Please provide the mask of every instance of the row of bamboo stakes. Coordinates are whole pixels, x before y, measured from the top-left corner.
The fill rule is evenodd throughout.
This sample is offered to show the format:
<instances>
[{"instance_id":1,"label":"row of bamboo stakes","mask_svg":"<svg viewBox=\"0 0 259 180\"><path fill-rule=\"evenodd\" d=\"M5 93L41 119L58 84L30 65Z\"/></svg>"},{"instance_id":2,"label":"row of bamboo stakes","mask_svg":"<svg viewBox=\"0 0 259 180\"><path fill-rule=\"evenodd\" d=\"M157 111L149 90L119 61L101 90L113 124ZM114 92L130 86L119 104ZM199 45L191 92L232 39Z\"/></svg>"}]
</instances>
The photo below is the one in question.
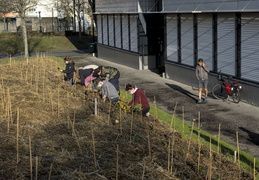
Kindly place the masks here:
<instances>
[{"instance_id":1,"label":"row of bamboo stakes","mask_svg":"<svg viewBox=\"0 0 259 180\"><path fill-rule=\"evenodd\" d=\"M27 67L22 64L21 69L25 68L25 75L23 75L23 71L21 71L21 77L25 76L24 77L25 84L29 85L33 88L33 81L35 84L35 92L39 94L39 83L40 77L42 77L42 97L43 103L46 99L45 84L46 73L45 69L43 72L43 76L39 76L41 71L39 67L32 66L30 73ZM4 87L5 87L3 78L2 77L1 89L2 109L5 113L7 118L7 132L10 133L10 125L13 124L13 118L11 97L9 88L5 91ZM177 101L172 116L171 125L172 137L169 141L168 146L168 171L173 173L174 152L175 136L175 112L177 108ZM16 149L17 153L16 160L18 165L20 159L19 156L19 141L20 111L19 106L16 111L17 113L16 128L17 126L16 139ZM74 136L77 142L79 148L81 153L81 148L79 143L77 139L77 134L75 128L75 124L76 114L74 110L74 117L72 122L68 117L68 128L72 127L72 136ZM200 133L201 128L200 123L200 112L198 112L198 150L198 171L200 166L200 154L201 150ZM30 165L30 174L32 180L33 174L33 161L31 145L32 143L30 135L29 137L29 143ZM211 137L210 139L210 166L209 164L207 179L211 180L212 172L212 158ZM92 126L92 144L93 148L94 158L95 167L97 168L96 152L95 145L94 131ZM117 145L116 150L116 179L118 179L119 165L119 145ZM188 148L185 161L188 159L189 153L194 127L194 120L192 124L191 132L188 143ZM240 169L240 151L238 139L238 131L236 133L237 151L237 155L238 165ZM57 115L59 118L60 114L59 110L60 108L59 96L60 91L58 86L57 101ZM49 93L49 98L51 103L52 111L53 113L54 111L53 95L50 88ZM38 155L35 158L35 177L37 180L38 170ZM148 132L147 137L149 153L149 157L151 158L151 149L150 136ZM217 152L220 153L220 130L221 126L219 123L218 140L218 145ZM182 106L182 132L184 135L184 110L184 106ZM130 142L132 141L133 113L132 114L130 132ZM155 118L158 118L158 115L156 105L156 100L154 96ZM254 179L256 179L256 160L254 157ZM145 169L145 163L144 161L142 179L144 179ZM50 180L53 164L51 163L49 175ZM121 119L120 120L120 133L122 133L122 123ZM97 115L98 110L95 110L95 115ZM31 74L29 79L28 72ZM10 59L10 68L12 62ZM69 99L67 93L67 102ZM33 71L39 72L34 74ZM236 162L236 154L234 158ZM121 118L121 111L120 112L120 118ZM94 106L97 108L97 105Z\"/></svg>"}]
</instances>

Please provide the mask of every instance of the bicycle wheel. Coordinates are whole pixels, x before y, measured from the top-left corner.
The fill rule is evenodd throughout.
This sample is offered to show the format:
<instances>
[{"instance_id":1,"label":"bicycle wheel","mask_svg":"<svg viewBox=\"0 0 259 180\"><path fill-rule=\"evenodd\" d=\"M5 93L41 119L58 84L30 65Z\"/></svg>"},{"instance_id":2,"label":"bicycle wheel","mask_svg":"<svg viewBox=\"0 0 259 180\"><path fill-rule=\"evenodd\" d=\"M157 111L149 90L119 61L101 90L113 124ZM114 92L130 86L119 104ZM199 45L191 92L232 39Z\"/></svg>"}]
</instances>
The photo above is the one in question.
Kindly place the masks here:
<instances>
[{"instance_id":1,"label":"bicycle wheel","mask_svg":"<svg viewBox=\"0 0 259 180\"><path fill-rule=\"evenodd\" d=\"M221 84L217 84L213 87L212 92L213 96L217 99L226 99L228 96L227 91L226 93L225 87Z\"/></svg>"},{"instance_id":2,"label":"bicycle wheel","mask_svg":"<svg viewBox=\"0 0 259 180\"><path fill-rule=\"evenodd\" d=\"M240 94L238 90L234 90L232 93L232 96L233 102L238 103L240 102Z\"/></svg>"}]
</instances>

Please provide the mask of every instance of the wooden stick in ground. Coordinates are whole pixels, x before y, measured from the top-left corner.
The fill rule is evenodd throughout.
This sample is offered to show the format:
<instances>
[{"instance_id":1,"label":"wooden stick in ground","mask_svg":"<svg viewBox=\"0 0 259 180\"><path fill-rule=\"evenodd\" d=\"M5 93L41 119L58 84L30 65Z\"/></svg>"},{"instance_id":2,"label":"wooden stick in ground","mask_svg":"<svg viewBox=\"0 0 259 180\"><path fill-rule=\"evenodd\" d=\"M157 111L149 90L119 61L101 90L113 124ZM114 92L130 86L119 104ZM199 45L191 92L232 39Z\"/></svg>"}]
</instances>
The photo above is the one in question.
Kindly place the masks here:
<instances>
[{"instance_id":1,"label":"wooden stick in ground","mask_svg":"<svg viewBox=\"0 0 259 180\"><path fill-rule=\"evenodd\" d=\"M19 106L17 109L17 120L16 127L17 125L16 139L16 153L17 151L16 162L18 165L19 161L19 120L20 122L19 117Z\"/></svg>"},{"instance_id":2,"label":"wooden stick in ground","mask_svg":"<svg viewBox=\"0 0 259 180\"><path fill-rule=\"evenodd\" d=\"M200 154L201 150L201 146L200 137L198 137L198 156L197 167L199 168L197 168L199 172L200 168L200 162L201 152Z\"/></svg>"},{"instance_id":3,"label":"wooden stick in ground","mask_svg":"<svg viewBox=\"0 0 259 180\"><path fill-rule=\"evenodd\" d=\"M119 118L120 128L120 132L122 135L122 113L121 108L118 109L120 109L119 113L121 114L119 114L120 118L119 116L120 120Z\"/></svg>"},{"instance_id":4,"label":"wooden stick in ground","mask_svg":"<svg viewBox=\"0 0 259 180\"><path fill-rule=\"evenodd\" d=\"M118 180L118 176L119 166L119 146L117 143L116 157L116 180Z\"/></svg>"},{"instance_id":5,"label":"wooden stick in ground","mask_svg":"<svg viewBox=\"0 0 259 180\"><path fill-rule=\"evenodd\" d=\"M256 159L254 157L254 165L253 172L254 180L256 180Z\"/></svg>"},{"instance_id":6,"label":"wooden stick in ground","mask_svg":"<svg viewBox=\"0 0 259 180\"><path fill-rule=\"evenodd\" d=\"M182 106L182 133L184 136L184 106Z\"/></svg>"},{"instance_id":7,"label":"wooden stick in ground","mask_svg":"<svg viewBox=\"0 0 259 180\"><path fill-rule=\"evenodd\" d=\"M176 110L178 102L178 100L175 105L172 117L171 123L171 127L172 127L174 120Z\"/></svg>"},{"instance_id":8,"label":"wooden stick in ground","mask_svg":"<svg viewBox=\"0 0 259 180\"><path fill-rule=\"evenodd\" d=\"M148 131L148 143L149 155L150 161L151 159L151 148L150 139L150 135Z\"/></svg>"},{"instance_id":9,"label":"wooden stick in ground","mask_svg":"<svg viewBox=\"0 0 259 180\"><path fill-rule=\"evenodd\" d=\"M238 135L238 131L236 131L236 136L237 150L237 156L238 154L237 158L238 156L237 160L238 158L238 165L240 170L240 153L239 142Z\"/></svg>"},{"instance_id":10,"label":"wooden stick in ground","mask_svg":"<svg viewBox=\"0 0 259 180\"><path fill-rule=\"evenodd\" d=\"M171 153L171 160L170 173L172 174L173 173L173 169L174 157L174 151L175 137L175 122L174 120L173 126L174 132L173 130L172 138Z\"/></svg>"},{"instance_id":11,"label":"wooden stick in ground","mask_svg":"<svg viewBox=\"0 0 259 180\"><path fill-rule=\"evenodd\" d=\"M210 139L210 155L209 153L210 157L209 170L208 180L211 180L212 174L212 149L211 140L211 136Z\"/></svg>"},{"instance_id":12,"label":"wooden stick in ground","mask_svg":"<svg viewBox=\"0 0 259 180\"><path fill-rule=\"evenodd\" d=\"M58 120L59 118L60 113L59 115L60 112L59 111L60 106L59 101L59 96L60 90L58 85L58 90L57 103L57 110Z\"/></svg>"},{"instance_id":13,"label":"wooden stick in ground","mask_svg":"<svg viewBox=\"0 0 259 180\"><path fill-rule=\"evenodd\" d=\"M220 153L220 134L221 128L221 124L219 124L218 137L218 143L217 152Z\"/></svg>"},{"instance_id":14,"label":"wooden stick in ground","mask_svg":"<svg viewBox=\"0 0 259 180\"><path fill-rule=\"evenodd\" d=\"M144 160L143 166L142 179L143 180L144 180L145 170L146 166L146 162Z\"/></svg>"},{"instance_id":15,"label":"wooden stick in ground","mask_svg":"<svg viewBox=\"0 0 259 180\"><path fill-rule=\"evenodd\" d=\"M53 163L51 163L50 168L48 180L51 180L51 175L52 171Z\"/></svg>"},{"instance_id":16,"label":"wooden stick in ground","mask_svg":"<svg viewBox=\"0 0 259 180\"><path fill-rule=\"evenodd\" d=\"M32 162L32 154L31 141L31 136L29 136L29 147L30 161L30 175L31 179L30 177L31 180L33 179L32 172L33 174L32 169L32 165L33 167Z\"/></svg>"},{"instance_id":17,"label":"wooden stick in ground","mask_svg":"<svg viewBox=\"0 0 259 180\"><path fill-rule=\"evenodd\" d=\"M171 140L169 137L168 146L168 167L167 169L169 172L170 168L170 161L171 157L170 159L171 149Z\"/></svg>"},{"instance_id":18,"label":"wooden stick in ground","mask_svg":"<svg viewBox=\"0 0 259 180\"><path fill-rule=\"evenodd\" d=\"M133 111L131 112L132 116L131 121L130 134L130 144L132 141L132 132L133 124L133 120L134 116L133 115Z\"/></svg>"},{"instance_id":19,"label":"wooden stick in ground","mask_svg":"<svg viewBox=\"0 0 259 180\"><path fill-rule=\"evenodd\" d=\"M35 163L35 180L39 179L38 178L38 156L36 156Z\"/></svg>"},{"instance_id":20,"label":"wooden stick in ground","mask_svg":"<svg viewBox=\"0 0 259 180\"><path fill-rule=\"evenodd\" d=\"M95 149L95 141L94 134L93 127L91 127L92 131L92 140L93 148L93 152L94 158L95 168L97 168L96 156Z\"/></svg>"},{"instance_id":21,"label":"wooden stick in ground","mask_svg":"<svg viewBox=\"0 0 259 180\"><path fill-rule=\"evenodd\" d=\"M154 95L154 101L155 113L155 117L157 120L158 116L157 109L156 97Z\"/></svg>"}]
</instances>

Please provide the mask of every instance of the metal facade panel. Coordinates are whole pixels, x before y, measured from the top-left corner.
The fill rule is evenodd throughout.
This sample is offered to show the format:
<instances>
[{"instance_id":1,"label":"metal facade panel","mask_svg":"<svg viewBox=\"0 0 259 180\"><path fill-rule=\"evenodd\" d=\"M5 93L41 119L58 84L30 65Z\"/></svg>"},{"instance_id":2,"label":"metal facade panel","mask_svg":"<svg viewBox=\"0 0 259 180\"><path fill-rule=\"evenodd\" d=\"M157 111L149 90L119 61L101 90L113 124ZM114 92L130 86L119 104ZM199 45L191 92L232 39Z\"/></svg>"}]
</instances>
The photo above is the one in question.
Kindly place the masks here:
<instances>
[{"instance_id":1,"label":"metal facade panel","mask_svg":"<svg viewBox=\"0 0 259 180\"><path fill-rule=\"evenodd\" d=\"M114 46L114 16L112 15L108 15L108 19L109 29L109 44L110 46Z\"/></svg>"},{"instance_id":2,"label":"metal facade panel","mask_svg":"<svg viewBox=\"0 0 259 180\"><path fill-rule=\"evenodd\" d=\"M101 15L97 15L97 24L98 38L98 43L102 44L103 43L102 40L102 20Z\"/></svg>"},{"instance_id":3,"label":"metal facade panel","mask_svg":"<svg viewBox=\"0 0 259 180\"><path fill-rule=\"evenodd\" d=\"M166 24L167 42L166 48L167 54L167 60L169 61L178 62L178 48L177 31L177 15L173 14L174 15L167 15L166 18Z\"/></svg>"},{"instance_id":4,"label":"metal facade panel","mask_svg":"<svg viewBox=\"0 0 259 180\"><path fill-rule=\"evenodd\" d=\"M193 66L194 66L194 45L193 40L194 42L193 31L193 15L191 14L182 14L181 17L181 44L182 60L182 64Z\"/></svg>"},{"instance_id":5,"label":"metal facade panel","mask_svg":"<svg viewBox=\"0 0 259 180\"><path fill-rule=\"evenodd\" d=\"M242 78L254 81L259 82L259 30L259 14L257 13L258 14L252 13L254 14L242 14L241 21L242 26L241 27L241 76Z\"/></svg>"},{"instance_id":6,"label":"metal facade panel","mask_svg":"<svg viewBox=\"0 0 259 180\"><path fill-rule=\"evenodd\" d=\"M218 14L218 64L218 70L221 70L223 74L224 73L234 76L235 76L235 26L235 15L236 14L233 13L229 14Z\"/></svg>"},{"instance_id":7,"label":"metal facade panel","mask_svg":"<svg viewBox=\"0 0 259 180\"><path fill-rule=\"evenodd\" d=\"M121 48L121 16L119 15L115 15L115 47L120 48Z\"/></svg>"},{"instance_id":8,"label":"metal facade panel","mask_svg":"<svg viewBox=\"0 0 259 180\"><path fill-rule=\"evenodd\" d=\"M134 15L131 15L130 18L130 41L131 47L130 45L130 50L134 52L138 52L138 34L137 19L138 16Z\"/></svg>"},{"instance_id":9,"label":"metal facade panel","mask_svg":"<svg viewBox=\"0 0 259 180\"><path fill-rule=\"evenodd\" d=\"M179 12L177 13L184 12L200 11L207 12L217 12L236 11L240 12L251 11L259 11L259 0L229 0L225 1L221 0L205 0L207 1L201 0L186 0L182 1L176 0L163 0L163 10L161 11L168 12Z\"/></svg>"},{"instance_id":10,"label":"metal facade panel","mask_svg":"<svg viewBox=\"0 0 259 180\"><path fill-rule=\"evenodd\" d=\"M129 28L128 15L123 15L122 18L122 35L123 49L128 50L129 50Z\"/></svg>"},{"instance_id":11,"label":"metal facade panel","mask_svg":"<svg viewBox=\"0 0 259 180\"><path fill-rule=\"evenodd\" d=\"M102 0L95 0L96 6L95 12L98 13L120 13L133 12L137 12L137 0Z\"/></svg>"},{"instance_id":12,"label":"metal facade panel","mask_svg":"<svg viewBox=\"0 0 259 180\"><path fill-rule=\"evenodd\" d=\"M102 17L103 29L103 43L104 45L108 45L108 28L107 19L107 15L103 15Z\"/></svg>"},{"instance_id":13,"label":"metal facade panel","mask_svg":"<svg viewBox=\"0 0 259 180\"><path fill-rule=\"evenodd\" d=\"M198 56L199 58L203 58L206 63L209 67L211 69L212 69L213 59L213 55L212 51L213 45L213 40L212 33L213 35L212 18L212 14L199 14L197 18L198 24Z\"/></svg>"}]
</instances>

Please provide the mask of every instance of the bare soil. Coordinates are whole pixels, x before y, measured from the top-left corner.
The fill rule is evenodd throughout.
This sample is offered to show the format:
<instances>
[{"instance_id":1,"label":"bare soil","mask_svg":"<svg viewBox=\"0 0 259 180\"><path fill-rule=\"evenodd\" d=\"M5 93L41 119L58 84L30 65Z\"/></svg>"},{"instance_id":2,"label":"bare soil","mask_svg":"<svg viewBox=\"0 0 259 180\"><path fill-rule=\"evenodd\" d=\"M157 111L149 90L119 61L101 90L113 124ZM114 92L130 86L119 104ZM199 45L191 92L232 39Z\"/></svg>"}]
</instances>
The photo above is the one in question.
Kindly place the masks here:
<instances>
[{"instance_id":1,"label":"bare soil","mask_svg":"<svg viewBox=\"0 0 259 180\"><path fill-rule=\"evenodd\" d=\"M36 58L28 63L20 62L0 66L1 77L0 88L0 175L0 179L60 179L64 180L81 179L125 179L129 180L144 179L164 180L169 179L247 179L253 179L252 173L247 171L208 148L187 139L183 139L179 133L151 117L142 117L137 114L125 112L117 106L112 106L108 103L98 103L98 115L94 115L94 98L100 99L97 93L85 95L83 86L71 86L63 80L63 75L57 69L57 64L49 58Z\"/></svg>"}]
</instances>

